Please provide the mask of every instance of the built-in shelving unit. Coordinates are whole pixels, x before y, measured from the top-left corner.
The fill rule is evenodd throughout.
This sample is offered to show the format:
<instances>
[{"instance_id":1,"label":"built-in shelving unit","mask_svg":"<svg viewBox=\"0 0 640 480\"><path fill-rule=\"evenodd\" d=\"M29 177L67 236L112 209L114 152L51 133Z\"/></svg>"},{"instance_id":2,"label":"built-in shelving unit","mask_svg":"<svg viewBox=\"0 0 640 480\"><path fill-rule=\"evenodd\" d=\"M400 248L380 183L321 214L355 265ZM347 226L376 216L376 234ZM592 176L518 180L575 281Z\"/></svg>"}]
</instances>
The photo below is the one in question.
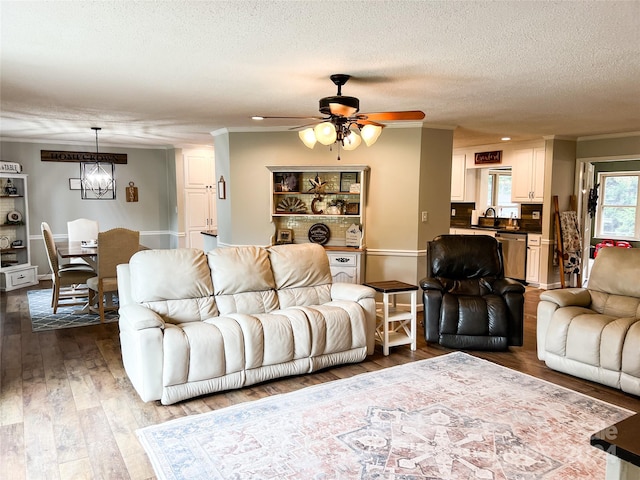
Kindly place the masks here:
<instances>
[{"instance_id":1,"label":"built-in shelving unit","mask_svg":"<svg viewBox=\"0 0 640 480\"><path fill-rule=\"evenodd\" d=\"M27 174L0 173L0 290L7 291L38 284L37 267L30 264L28 209L28 197Z\"/></svg>"},{"instance_id":2,"label":"built-in shelving unit","mask_svg":"<svg viewBox=\"0 0 640 480\"><path fill-rule=\"evenodd\" d=\"M365 250L365 227L366 197L369 166L270 166L270 216L275 228L275 235L271 243L306 243L312 241L323 244L327 250L334 280L361 283L364 279L364 262L362 258ZM353 235L353 225L357 227L357 236ZM319 238L314 236L314 232L319 233Z\"/></svg>"}]
</instances>

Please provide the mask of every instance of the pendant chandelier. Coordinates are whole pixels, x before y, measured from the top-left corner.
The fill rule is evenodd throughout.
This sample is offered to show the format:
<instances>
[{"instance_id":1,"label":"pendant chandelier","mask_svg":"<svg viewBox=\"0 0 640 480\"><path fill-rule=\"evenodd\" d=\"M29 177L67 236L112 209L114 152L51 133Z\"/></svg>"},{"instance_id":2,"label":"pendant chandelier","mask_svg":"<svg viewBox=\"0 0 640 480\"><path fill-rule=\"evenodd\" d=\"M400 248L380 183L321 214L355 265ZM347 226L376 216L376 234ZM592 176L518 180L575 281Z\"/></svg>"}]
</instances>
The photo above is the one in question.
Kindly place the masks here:
<instances>
[{"instance_id":1,"label":"pendant chandelier","mask_svg":"<svg viewBox=\"0 0 640 480\"><path fill-rule=\"evenodd\" d=\"M89 162L80 162L81 199L115 199L115 167L113 162L101 162L98 145L98 132L102 129L99 127L90 127L95 131L96 141L96 146L95 161Z\"/></svg>"}]
</instances>

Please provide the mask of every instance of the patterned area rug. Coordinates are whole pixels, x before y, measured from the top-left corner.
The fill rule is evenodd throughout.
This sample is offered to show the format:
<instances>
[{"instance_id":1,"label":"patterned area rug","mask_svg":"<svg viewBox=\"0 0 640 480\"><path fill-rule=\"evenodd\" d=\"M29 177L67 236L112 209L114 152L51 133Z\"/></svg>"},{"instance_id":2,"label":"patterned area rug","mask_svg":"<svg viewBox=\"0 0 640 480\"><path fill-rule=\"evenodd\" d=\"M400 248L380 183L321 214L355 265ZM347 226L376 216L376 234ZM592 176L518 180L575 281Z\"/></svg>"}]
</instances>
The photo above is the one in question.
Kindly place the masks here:
<instances>
[{"instance_id":1,"label":"patterned area rug","mask_svg":"<svg viewBox=\"0 0 640 480\"><path fill-rule=\"evenodd\" d=\"M29 308L32 324L32 331L36 332L41 331L84 326L100 324L100 316L94 313L77 313L82 307L82 305L59 307L55 315L51 306L52 293L52 289L40 289L27 291L28 296ZM118 321L118 316L117 311L110 311L105 313L105 323ZM114 296L114 303L117 303L117 297Z\"/></svg>"},{"instance_id":2,"label":"patterned area rug","mask_svg":"<svg viewBox=\"0 0 640 480\"><path fill-rule=\"evenodd\" d=\"M164 479L448 479L568 479L603 479L607 454L589 445L590 434L631 415L629 411L460 352L456 352L436 358L415 362L262 399L141 429L138 434L159 478Z\"/></svg>"}]
</instances>

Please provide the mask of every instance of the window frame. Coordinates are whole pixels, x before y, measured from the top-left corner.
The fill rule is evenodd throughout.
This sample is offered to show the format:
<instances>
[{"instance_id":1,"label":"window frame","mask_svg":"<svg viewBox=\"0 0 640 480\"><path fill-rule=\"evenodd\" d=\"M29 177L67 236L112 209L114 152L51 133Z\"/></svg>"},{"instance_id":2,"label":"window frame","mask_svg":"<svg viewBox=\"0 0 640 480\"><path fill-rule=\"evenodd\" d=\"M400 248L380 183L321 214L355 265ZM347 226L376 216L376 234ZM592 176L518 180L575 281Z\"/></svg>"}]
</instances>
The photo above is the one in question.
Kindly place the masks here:
<instances>
[{"instance_id":1,"label":"window frame","mask_svg":"<svg viewBox=\"0 0 640 480\"><path fill-rule=\"evenodd\" d=\"M597 173L597 179L596 184L600 185L598 194L599 198L597 204L596 213L594 219L594 238L633 241L640 241L640 171L604 171ZM605 181L607 177L637 177L637 182L636 205L610 205L604 203L605 195ZM603 224L603 209L607 207L616 207L635 208L635 227L633 236L613 235L602 232Z\"/></svg>"}]
</instances>

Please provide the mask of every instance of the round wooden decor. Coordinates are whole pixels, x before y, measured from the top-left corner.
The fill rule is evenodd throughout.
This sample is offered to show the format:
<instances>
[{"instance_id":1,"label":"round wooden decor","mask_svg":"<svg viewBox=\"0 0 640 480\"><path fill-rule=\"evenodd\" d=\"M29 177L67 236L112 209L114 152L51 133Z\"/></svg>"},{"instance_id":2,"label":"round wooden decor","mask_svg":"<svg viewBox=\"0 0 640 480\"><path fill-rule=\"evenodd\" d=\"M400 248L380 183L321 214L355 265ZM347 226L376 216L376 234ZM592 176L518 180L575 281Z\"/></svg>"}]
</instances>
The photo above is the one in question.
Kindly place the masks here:
<instances>
[{"instance_id":1,"label":"round wooden decor","mask_svg":"<svg viewBox=\"0 0 640 480\"><path fill-rule=\"evenodd\" d=\"M330 235L330 231L328 226L322 223L318 223L311 226L308 232L308 238L311 242L320 244L321 245L325 245L329 241Z\"/></svg>"}]
</instances>

